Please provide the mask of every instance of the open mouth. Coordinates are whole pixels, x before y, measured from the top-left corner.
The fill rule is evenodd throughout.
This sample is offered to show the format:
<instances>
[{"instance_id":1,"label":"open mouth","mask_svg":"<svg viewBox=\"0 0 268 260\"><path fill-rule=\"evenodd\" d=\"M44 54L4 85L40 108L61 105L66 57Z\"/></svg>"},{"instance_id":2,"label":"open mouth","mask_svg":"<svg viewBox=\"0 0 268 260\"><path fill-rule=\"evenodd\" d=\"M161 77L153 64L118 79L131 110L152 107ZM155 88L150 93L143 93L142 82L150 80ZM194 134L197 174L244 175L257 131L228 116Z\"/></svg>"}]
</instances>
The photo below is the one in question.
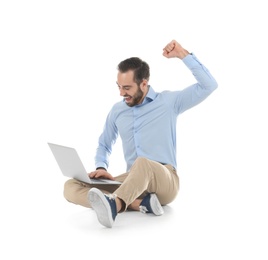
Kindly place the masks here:
<instances>
[{"instance_id":1,"label":"open mouth","mask_svg":"<svg viewBox=\"0 0 268 260\"><path fill-rule=\"evenodd\" d=\"M128 96L126 97L125 98L125 102L129 103L132 97Z\"/></svg>"}]
</instances>

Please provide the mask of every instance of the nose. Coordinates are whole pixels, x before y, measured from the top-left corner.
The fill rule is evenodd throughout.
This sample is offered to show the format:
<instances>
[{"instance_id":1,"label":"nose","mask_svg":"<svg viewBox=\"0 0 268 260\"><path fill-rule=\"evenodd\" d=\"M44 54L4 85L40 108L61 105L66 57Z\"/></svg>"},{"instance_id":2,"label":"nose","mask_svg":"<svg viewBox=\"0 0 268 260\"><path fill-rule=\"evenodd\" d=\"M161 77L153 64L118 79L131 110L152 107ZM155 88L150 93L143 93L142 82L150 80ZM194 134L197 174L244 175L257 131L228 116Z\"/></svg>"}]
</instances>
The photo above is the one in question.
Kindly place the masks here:
<instances>
[{"instance_id":1,"label":"nose","mask_svg":"<svg viewBox=\"0 0 268 260\"><path fill-rule=\"evenodd\" d=\"M122 88L119 89L120 93L120 96L124 96L126 93L126 91Z\"/></svg>"}]
</instances>

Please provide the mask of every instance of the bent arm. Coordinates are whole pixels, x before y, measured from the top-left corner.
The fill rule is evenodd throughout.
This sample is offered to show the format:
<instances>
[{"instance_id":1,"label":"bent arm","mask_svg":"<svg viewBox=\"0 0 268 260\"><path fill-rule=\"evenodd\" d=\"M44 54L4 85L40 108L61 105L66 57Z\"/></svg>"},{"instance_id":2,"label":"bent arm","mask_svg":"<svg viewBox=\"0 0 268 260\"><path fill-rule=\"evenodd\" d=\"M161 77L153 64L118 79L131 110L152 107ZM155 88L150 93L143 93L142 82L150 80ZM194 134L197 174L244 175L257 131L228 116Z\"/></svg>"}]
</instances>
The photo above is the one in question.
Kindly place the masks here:
<instances>
[{"instance_id":1,"label":"bent arm","mask_svg":"<svg viewBox=\"0 0 268 260\"><path fill-rule=\"evenodd\" d=\"M181 113L190 108L200 103L212 93L218 86L216 81L209 71L196 57L193 53L190 54L187 50L182 47L176 40L172 40L171 42L166 45L163 49L163 55L167 58L177 58L181 59L188 68L191 71L197 82L189 87L184 89L181 91L175 91L176 94L171 96L175 99L172 103L174 105L174 109L177 114Z\"/></svg>"},{"instance_id":2,"label":"bent arm","mask_svg":"<svg viewBox=\"0 0 268 260\"><path fill-rule=\"evenodd\" d=\"M191 71L197 82L194 84L182 90L177 92L178 94L174 103L174 107L177 114L181 113L195 106L201 102L209 96L218 86L218 84L207 68L198 60L196 56L192 53L183 58L182 60L187 67Z\"/></svg>"},{"instance_id":3,"label":"bent arm","mask_svg":"<svg viewBox=\"0 0 268 260\"><path fill-rule=\"evenodd\" d=\"M95 161L95 165L96 169L99 168L103 168L107 170L109 166L109 158L112 151L112 148L118 136L118 131L112 120L111 112L110 112L106 120L104 128L102 133L99 138L98 142L98 146L96 150Z\"/></svg>"}]
</instances>

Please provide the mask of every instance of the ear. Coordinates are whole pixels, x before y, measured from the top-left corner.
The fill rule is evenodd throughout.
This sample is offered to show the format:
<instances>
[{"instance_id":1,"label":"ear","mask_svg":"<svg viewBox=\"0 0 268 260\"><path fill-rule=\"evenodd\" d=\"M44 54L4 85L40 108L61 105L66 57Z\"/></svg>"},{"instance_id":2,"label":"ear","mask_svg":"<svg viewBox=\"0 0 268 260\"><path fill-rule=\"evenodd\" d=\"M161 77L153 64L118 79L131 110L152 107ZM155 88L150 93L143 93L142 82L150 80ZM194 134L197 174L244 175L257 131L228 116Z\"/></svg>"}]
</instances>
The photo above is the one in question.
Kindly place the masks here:
<instances>
[{"instance_id":1,"label":"ear","mask_svg":"<svg viewBox=\"0 0 268 260\"><path fill-rule=\"evenodd\" d=\"M144 79L143 80L140 87L141 87L141 88L144 92L147 88L148 84L148 80Z\"/></svg>"}]
</instances>

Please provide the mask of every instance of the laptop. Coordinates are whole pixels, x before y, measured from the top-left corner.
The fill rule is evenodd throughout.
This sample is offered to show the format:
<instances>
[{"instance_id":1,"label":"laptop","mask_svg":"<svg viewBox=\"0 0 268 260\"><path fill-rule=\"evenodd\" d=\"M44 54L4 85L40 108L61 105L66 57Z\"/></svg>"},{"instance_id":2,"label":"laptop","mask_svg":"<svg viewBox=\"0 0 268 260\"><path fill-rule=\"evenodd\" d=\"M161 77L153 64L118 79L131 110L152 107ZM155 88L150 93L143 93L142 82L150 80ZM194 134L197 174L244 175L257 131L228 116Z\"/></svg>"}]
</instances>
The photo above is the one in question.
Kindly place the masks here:
<instances>
[{"instance_id":1,"label":"laptop","mask_svg":"<svg viewBox=\"0 0 268 260\"><path fill-rule=\"evenodd\" d=\"M49 146L61 170L63 175L70 178L76 179L83 182L91 184L121 184L121 182L116 181L107 179L99 178L91 178L89 177L87 172L76 150L73 148L60 145L51 143L48 143Z\"/></svg>"}]
</instances>

